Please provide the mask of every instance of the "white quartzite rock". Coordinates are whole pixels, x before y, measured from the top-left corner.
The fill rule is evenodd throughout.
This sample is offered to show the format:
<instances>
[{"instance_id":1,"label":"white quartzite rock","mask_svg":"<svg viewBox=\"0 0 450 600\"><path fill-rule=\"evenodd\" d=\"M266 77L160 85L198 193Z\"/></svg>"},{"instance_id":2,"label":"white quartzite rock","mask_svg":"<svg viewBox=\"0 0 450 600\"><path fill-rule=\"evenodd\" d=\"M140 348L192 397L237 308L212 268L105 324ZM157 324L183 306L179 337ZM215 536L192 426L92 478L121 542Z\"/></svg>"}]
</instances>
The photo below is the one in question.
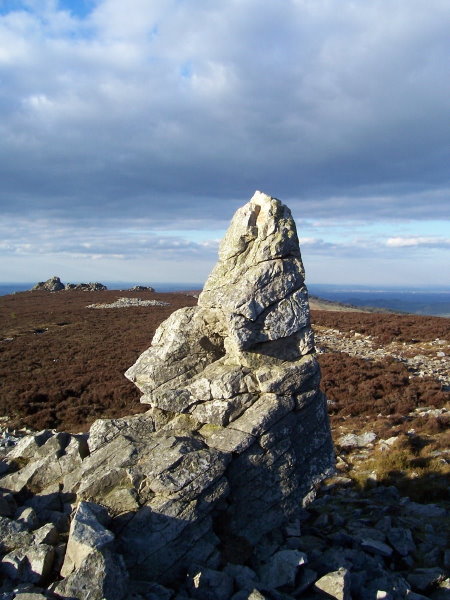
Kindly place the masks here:
<instances>
[{"instance_id":1,"label":"white quartzite rock","mask_svg":"<svg viewBox=\"0 0 450 600\"><path fill-rule=\"evenodd\" d=\"M101 521L107 518L107 511L101 507L92 503L82 501L79 505L71 524L65 560L61 570L61 575L65 577L75 570L79 568L86 557L95 550L98 550L109 544L114 540L114 534L105 528Z\"/></svg>"},{"instance_id":2,"label":"white quartzite rock","mask_svg":"<svg viewBox=\"0 0 450 600\"><path fill-rule=\"evenodd\" d=\"M151 346L125 374L143 393L141 401L150 406L147 413L119 419L100 420L93 424L87 444L84 437L46 431L18 445L11 465L18 470L0 478L0 488L25 496L35 494L24 503L34 509L40 524L53 522L63 534L71 510L79 504L72 520L61 575L65 578L53 589L62 596L112 599L127 596L126 580L129 575L133 590L146 590L150 581L169 586L192 572L192 597L209 597L213 588L215 597L232 598L233 578L217 570L224 558L251 555L254 545L268 532L294 519L302 504L314 497L316 485L333 471L334 459L325 398L319 389L320 371L315 354L303 268L295 225L289 209L279 201L259 192L235 215L220 248L219 260L200 295L198 306L176 310L156 331ZM272 559L269 586L292 584L303 555L295 549L286 549ZM4 537L3 555L25 545L34 536L3 516ZM58 532L53 527L36 531L36 541L58 543ZM248 594L257 594L258 582L249 585Z\"/></svg>"},{"instance_id":3,"label":"white quartzite rock","mask_svg":"<svg viewBox=\"0 0 450 600\"><path fill-rule=\"evenodd\" d=\"M350 589L350 572L343 568L337 571L329 573L319 579L315 584L315 588L328 594L328 597L338 600L351 600Z\"/></svg>"}]
</instances>

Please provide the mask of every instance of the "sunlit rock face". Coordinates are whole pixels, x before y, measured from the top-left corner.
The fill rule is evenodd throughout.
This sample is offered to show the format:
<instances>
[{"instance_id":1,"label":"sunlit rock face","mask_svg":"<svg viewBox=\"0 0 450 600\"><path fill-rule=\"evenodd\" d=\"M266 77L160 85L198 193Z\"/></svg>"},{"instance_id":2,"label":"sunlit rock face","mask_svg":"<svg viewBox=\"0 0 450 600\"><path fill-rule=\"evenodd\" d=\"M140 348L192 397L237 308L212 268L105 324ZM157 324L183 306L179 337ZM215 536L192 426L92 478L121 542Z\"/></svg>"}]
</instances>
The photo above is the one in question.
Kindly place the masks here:
<instances>
[{"instance_id":1,"label":"sunlit rock face","mask_svg":"<svg viewBox=\"0 0 450 600\"><path fill-rule=\"evenodd\" d=\"M0 489L28 498L41 523L54 523L68 538L66 557L57 574L63 578L54 589L65 597L85 597L87 590L96 590L92 598L122 600L130 590L146 589L150 581L171 584L182 579L193 565L215 570L230 561L245 564L260 538L294 517L300 506L313 497L315 486L332 471L334 462L325 398L319 389L320 373L315 354L304 275L295 224L286 205L258 191L247 205L238 210L221 245L219 257L196 306L175 311L156 331L151 346L125 374L143 392L142 401L150 406L146 413L118 419L100 419L93 424L88 436L45 431L25 439L9 455L15 467L0 478ZM7 522L19 530L11 550L31 543L31 537ZM44 556L48 563L53 556L51 547Z\"/></svg>"},{"instance_id":2,"label":"sunlit rock face","mask_svg":"<svg viewBox=\"0 0 450 600\"><path fill-rule=\"evenodd\" d=\"M198 306L182 309L172 314L157 330L152 345L125 374L144 392L141 401L172 415L193 427L186 435L192 435L209 452L217 451L225 455L222 473L226 486L217 518L220 525L215 531L229 540L240 539L254 545L261 536L292 516L301 504L309 498L315 485L333 469L333 455L325 399L319 389L320 375L310 323L308 298L295 223L288 208L278 200L257 191L250 201L236 212L220 247L218 262L212 271L199 298Z\"/></svg>"}]
</instances>

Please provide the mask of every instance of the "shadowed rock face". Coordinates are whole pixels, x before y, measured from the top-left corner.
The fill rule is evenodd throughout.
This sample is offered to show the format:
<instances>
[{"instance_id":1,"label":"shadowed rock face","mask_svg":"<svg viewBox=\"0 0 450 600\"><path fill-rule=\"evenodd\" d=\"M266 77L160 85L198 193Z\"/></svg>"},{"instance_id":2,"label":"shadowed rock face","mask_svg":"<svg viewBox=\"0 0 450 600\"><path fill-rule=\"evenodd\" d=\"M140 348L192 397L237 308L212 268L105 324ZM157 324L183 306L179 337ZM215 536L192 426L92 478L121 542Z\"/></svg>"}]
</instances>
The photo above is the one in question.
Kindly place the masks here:
<instances>
[{"instance_id":1,"label":"shadowed rock face","mask_svg":"<svg viewBox=\"0 0 450 600\"><path fill-rule=\"evenodd\" d=\"M319 390L320 375L310 325L308 299L295 225L288 208L275 199L259 192L235 215L220 248L219 260L205 285L197 306L175 311L157 330L151 346L125 374L143 391L142 401L150 406L147 413L127 418L95 421L86 440L66 434L42 435L20 445L13 457L28 464L0 479L0 486L17 493L32 491L39 507L50 494L76 500L78 507L72 520L62 582L58 588L66 595L77 595L95 571L103 574L97 584L100 600L103 589L120 589L111 573L127 572L132 582L172 583L195 563L214 569L227 561L244 562L262 536L292 518L301 505L313 497L315 485L332 472L334 462L325 398Z\"/></svg>"}]
</instances>

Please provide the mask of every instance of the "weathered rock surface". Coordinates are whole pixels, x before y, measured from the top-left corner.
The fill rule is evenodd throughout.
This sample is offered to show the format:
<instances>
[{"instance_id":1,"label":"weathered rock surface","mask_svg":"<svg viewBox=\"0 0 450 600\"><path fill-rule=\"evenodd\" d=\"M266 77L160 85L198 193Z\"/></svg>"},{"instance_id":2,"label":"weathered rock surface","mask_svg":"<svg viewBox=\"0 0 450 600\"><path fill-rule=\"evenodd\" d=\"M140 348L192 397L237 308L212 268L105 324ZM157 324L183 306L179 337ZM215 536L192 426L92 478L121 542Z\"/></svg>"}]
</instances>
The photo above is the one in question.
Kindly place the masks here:
<instances>
[{"instance_id":1,"label":"weathered rock surface","mask_svg":"<svg viewBox=\"0 0 450 600\"><path fill-rule=\"evenodd\" d=\"M128 589L136 590L136 599L154 597L154 584L177 586L190 573L184 592L195 598L228 597L240 591L237 574L231 575L221 569L226 562L248 563L257 543L296 516L302 505L312 500L319 482L334 470L334 458L324 395L319 390L320 375L310 325L307 292L295 225L288 207L258 191L249 203L237 212L220 248L220 260L207 281L197 306L176 311L157 329L151 346L125 374L143 391L142 402L150 405L147 413L121 419L99 420L91 428L88 438L46 431L20 442L6 459L11 471L0 479L0 486L34 511L19 511L23 521L6 520L4 527L10 542L2 552L15 551L31 541L43 547L52 540L54 550L52 572L65 578L53 589L62 596L79 597L117 599L128 597ZM277 587L294 586L298 577L306 588L314 579L313 572L298 573L307 558L299 548L275 548L272 552L262 551L254 574L246 572L249 596ZM69 534L66 547L62 546L60 534Z\"/></svg>"},{"instance_id":2,"label":"weathered rock surface","mask_svg":"<svg viewBox=\"0 0 450 600\"><path fill-rule=\"evenodd\" d=\"M318 391L319 369L315 355L303 269L295 226L288 207L258 191L247 205L238 210L220 247L219 260L199 297L198 306L177 311L157 329L152 345L125 374L144 392L141 401L161 410L190 415L201 425L197 435L208 448L227 453L228 461L225 476L229 485L226 523L227 535L240 537L250 543L256 543L263 534L279 525L296 510L297 506L312 490L316 482L332 469L333 461L324 396Z\"/></svg>"},{"instance_id":3,"label":"weathered rock surface","mask_svg":"<svg viewBox=\"0 0 450 600\"><path fill-rule=\"evenodd\" d=\"M107 286L98 282L91 282L87 283L77 283L79 284L69 283L65 285L65 290L73 290L90 291L88 292L94 291L98 291L107 290Z\"/></svg>"},{"instance_id":4,"label":"weathered rock surface","mask_svg":"<svg viewBox=\"0 0 450 600\"><path fill-rule=\"evenodd\" d=\"M62 283L59 277L55 276L46 281L37 283L31 290L42 291L55 292L65 290L97 291L107 290L107 286L98 282L82 283L75 284L71 283L66 284Z\"/></svg>"},{"instance_id":5,"label":"weathered rock surface","mask_svg":"<svg viewBox=\"0 0 450 600\"><path fill-rule=\"evenodd\" d=\"M36 290L53 292L63 290L65 287L58 276L54 276L44 282L40 282L35 285L31 290Z\"/></svg>"}]
</instances>

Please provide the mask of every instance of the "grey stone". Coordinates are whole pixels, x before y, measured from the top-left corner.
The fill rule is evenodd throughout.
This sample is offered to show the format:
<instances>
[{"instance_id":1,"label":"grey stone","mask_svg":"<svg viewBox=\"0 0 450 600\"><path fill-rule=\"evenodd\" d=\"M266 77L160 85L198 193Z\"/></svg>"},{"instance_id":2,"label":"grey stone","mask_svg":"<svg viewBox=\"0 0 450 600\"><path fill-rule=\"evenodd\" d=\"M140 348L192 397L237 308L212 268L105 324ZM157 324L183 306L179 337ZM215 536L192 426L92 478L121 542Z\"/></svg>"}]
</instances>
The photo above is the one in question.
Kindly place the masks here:
<instances>
[{"instance_id":1,"label":"grey stone","mask_svg":"<svg viewBox=\"0 0 450 600\"><path fill-rule=\"evenodd\" d=\"M362 549L367 551L373 554L379 555L384 557L388 557L392 555L393 551L391 547L384 543L374 539L366 538L361 540L361 545Z\"/></svg>"},{"instance_id":2,"label":"grey stone","mask_svg":"<svg viewBox=\"0 0 450 600\"><path fill-rule=\"evenodd\" d=\"M163 409L182 413L196 401L188 391L182 388L192 377L200 373L204 368L224 355L223 346L223 338L215 331L218 326L218 318L212 311L200 311L195 307L188 307L176 311L158 327L154 335L151 348L142 354L134 365L127 370L126 377L133 381L144 394L141 401Z\"/></svg>"},{"instance_id":3,"label":"grey stone","mask_svg":"<svg viewBox=\"0 0 450 600\"><path fill-rule=\"evenodd\" d=\"M208 446L226 452L233 452L239 454L248 448L255 441L255 437L251 434L232 428L234 427L220 428L209 428L207 425L201 428L200 433L205 439Z\"/></svg>"},{"instance_id":4,"label":"grey stone","mask_svg":"<svg viewBox=\"0 0 450 600\"><path fill-rule=\"evenodd\" d=\"M267 393L261 395L257 401L240 417L233 422L233 428L246 433L256 436L261 435L279 421L282 417L291 412L294 407L294 401L292 397L288 396L278 396L272 393Z\"/></svg>"},{"instance_id":5,"label":"grey stone","mask_svg":"<svg viewBox=\"0 0 450 600\"><path fill-rule=\"evenodd\" d=\"M54 591L61 596L80 598L85 598L91 600L123 600L127 598L128 588L128 574L122 558L105 547L101 550L94 550L86 556L78 568L56 586Z\"/></svg>"},{"instance_id":6,"label":"grey stone","mask_svg":"<svg viewBox=\"0 0 450 600\"><path fill-rule=\"evenodd\" d=\"M447 584L447 586L446 587L442 587L441 588L442 584L440 584L437 589L430 593L430 596L431 600L449 600L450 598L450 589Z\"/></svg>"},{"instance_id":7,"label":"grey stone","mask_svg":"<svg viewBox=\"0 0 450 600\"><path fill-rule=\"evenodd\" d=\"M107 286L98 282L91 282L87 283L77 283L79 284L70 283L66 284L65 289L67 290L90 291L100 291L107 290Z\"/></svg>"},{"instance_id":8,"label":"grey stone","mask_svg":"<svg viewBox=\"0 0 450 600\"><path fill-rule=\"evenodd\" d=\"M228 327L232 340L239 348L246 349L258 342L287 337L298 331L309 319L307 303L302 304L302 296L293 293L301 290L304 278L295 226L289 210L277 200L257 191L250 202L236 212L229 229L221 244L218 263L211 273L199 298L199 306L204 307L219 307L227 315ZM286 302L282 308L274 300Z\"/></svg>"},{"instance_id":9,"label":"grey stone","mask_svg":"<svg viewBox=\"0 0 450 600\"><path fill-rule=\"evenodd\" d=\"M389 542L392 546L400 555L405 556L415 551L416 546L414 541L410 530L405 528L391 527L387 532L387 538Z\"/></svg>"},{"instance_id":10,"label":"grey stone","mask_svg":"<svg viewBox=\"0 0 450 600\"><path fill-rule=\"evenodd\" d=\"M21 507L16 511L15 520L24 524L27 529L30 530L34 529L39 526L39 520L34 509L31 507Z\"/></svg>"},{"instance_id":11,"label":"grey stone","mask_svg":"<svg viewBox=\"0 0 450 600\"><path fill-rule=\"evenodd\" d=\"M303 386L308 379L319 371L317 359L312 355L307 355L292 364L285 364L269 369L265 368L257 369L255 373L261 392L275 393L279 395L294 394L300 392Z\"/></svg>"},{"instance_id":12,"label":"grey stone","mask_svg":"<svg viewBox=\"0 0 450 600\"><path fill-rule=\"evenodd\" d=\"M33 450L33 458L22 468L16 472L10 473L0 479L0 486L14 492L20 492L25 489L32 492L37 493L53 485L57 490L64 473L80 465L87 452L87 444L84 436L73 436L67 433L60 432L47 437L46 432L43 432L37 436L33 435L29 445L24 445L20 452L26 454ZM39 436L46 441L39 443L43 440L36 441Z\"/></svg>"},{"instance_id":13,"label":"grey stone","mask_svg":"<svg viewBox=\"0 0 450 600\"><path fill-rule=\"evenodd\" d=\"M0 517L0 552L5 553L18 548L30 545L32 541L32 536L23 524L6 517Z\"/></svg>"},{"instance_id":14,"label":"grey stone","mask_svg":"<svg viewBox=\"0 0 450 600\"><path fill-rule=\"evenodd\" d=\"M359 587L359 597L370 600L376 600L377 594L381 592L386 593L392 596L393 600L403 600L405 597L410 587L407 581L397 573L378 568L368 570L362 573L362 580ZM352 588L354 576L352 574Z\"/></svg>"},{"instance_id":15,"label":"grey stone","mask_svg":"<svg viewBox=\"0 0 450 600\"><path fill-rule=\"evenodd\" d=\"M351 433L352 434L347 434L338 438L337 443L340 447L345 448L363 448L373 443L377 437L374 432L366 432L359 435Z\"/></svg>"},{"instance_id":16,"label":"grey stone","mask_svg":"<svg viewBox=\"0 0 450 600\"><path fill-rule=\"evenodd\" d=\"M2 573L11 579L24 582L37 583L41 582L49 573L53 562L54 554L54 550L51 546L44 544L40 544L14 550L3 557L0 566Z\"/></svg>"},{"instance_id":17,"label":"grey stone","mask_svg":"<svg viewBox=\"0 0 450 600\"><path fill-rule=\"evenodd\" d=\"M31 535L17 522L3 523L2 552L17 552L34 541L36 547L56 544L54 566L65 579L52 587L60 595L81 598L122 598L129 592L131 600L147 600L163 591L149 588L149 582L172 586L190 569L190 597L230 599L237 587L250 598L271 586L270 600L289 598L282 586L295 587L299 567L307 558L296 548L287 548L280 533L267 536L267 543L256 549L254 567L264 560L265 589L252 570L237 564L219 572L223 558L250 560L252 549L266 534L296 518L302 504L311 501L320 481L332 472L334 459L325 398L319 389L320 375L310 323L308 300L295 225L289 210L277 200L259 192L236 214L222 244L219 259L199 299L199 305L175 311L156 331L151 346L125 374L143 393L141 401L151 407L145 414L115 419L101 419L92 425L89 436L50 432L35 434L17 445L10 463L15 470L0 479L0 486L28 498L16 515L34 529L33 510L42 526ZM307 589L313 572L305 570L302 585ZM63 543L71 524L63 563ZM294 541L301 541L298 525ZM127 571L132 580L126 591Z\"/></svg>"},{"instance_id":18,"label":"grey stone","mask_svg":"<svg viewBox=\"0 0 450 600\"><path fill-rule=\"evenodd\" d=\"M41 291L54 292L64 290L65 286L61 281L58 276L54 276L44 282L40 282L33 286L32 291Z\"/></svg>"},{"instance_id":19,"label":"grey stone","mask_svg":"<svg viewBox=\"0 0 450 600\"><path fill-rule=\"evenodd\" d=\"M155 292L155 289L152 287L150 286L136 285L128 289L128 291L144 291Z\"/></svg>"},{"instance_id":20,"label":"grey stone","mask_svg":"<svg viewBox=\"0 0 450 600\"><path fill-rule=\"evenodd\" d=\"M446 549L444 552L444 567L450 570L450 549Z\"/></svg>"},{"instance_id":21,"label":"grey stone","mask_svg":"<svg viewBox=\"0 0 450 600\"><path fill-rule=\"evenodd\" d=\"M44 544L55 545L59 542L59 533L56 527L51 523L46 523L41 527L33 532L33 537L34 543L39 544L46 543Z\"/></svg>"},{"instance_id":22,"label":"grey stone","mask_svg":"<svg viewBox=\"0 0 450 600\"><path fill-rule=\"evenodd\" d=\"M89 554L96 550L102 549L114 540L114 534L101 523L106 521L108 517L107 511L102 507L90 502L80 502L71 524L65 559L61 571L61 576L66 577L73 571L79 568L81 564Z\"/></svg>"},{"instance_id":23,"label":"grey stone","mask_svg":"<svg viewBox=\"0 0 450 600\"><path fill-rule=\"evenodd\" d=\"M344 568L342 568L337 571L328 573L316 581L313 587L321 592L325 592L328 596L337 600L351 600L350 585L350 574L348 570Z\"/></svg>"},{"instance_id":24,"label":"grey stone","mask_svg":"<svg viewBox=\"0 0 450 600\"><path fill-rule=\"evenodd\" d=\"M295 582L296 575L299 567L307 562L307 555L297 550L280 550L273 555L266 564L261 567L259 571L259 575L262 583L266 586L272 588L278 588L286 585L293 586Z\"/></svg>"},{"instance_id":25,"label":"grey stone","mask_svg":"<svg viewBox=\"0 0 450 600\"><path fill-rule=\"evenodd\" d=\"M190 596L199 600L211 600L212 597L216 600L229 600L232 594L233 588L233 580L227 573L206 568L194 570L188 575Z\"/></svg>"},{"instance_id":26,"label":"grey stone","mask_svg":"<svg viewBox=\"0 0 450 600\"><path fill-rule=\"evenodd\" d=\"M19 458L28 459L35 457L37 451L48 439L55 434L49 430L44 430L34 434L25 436L19 440L19 441L15 446L8 454L8 458L14 460Z\"/></svg>"}]
</instances>

